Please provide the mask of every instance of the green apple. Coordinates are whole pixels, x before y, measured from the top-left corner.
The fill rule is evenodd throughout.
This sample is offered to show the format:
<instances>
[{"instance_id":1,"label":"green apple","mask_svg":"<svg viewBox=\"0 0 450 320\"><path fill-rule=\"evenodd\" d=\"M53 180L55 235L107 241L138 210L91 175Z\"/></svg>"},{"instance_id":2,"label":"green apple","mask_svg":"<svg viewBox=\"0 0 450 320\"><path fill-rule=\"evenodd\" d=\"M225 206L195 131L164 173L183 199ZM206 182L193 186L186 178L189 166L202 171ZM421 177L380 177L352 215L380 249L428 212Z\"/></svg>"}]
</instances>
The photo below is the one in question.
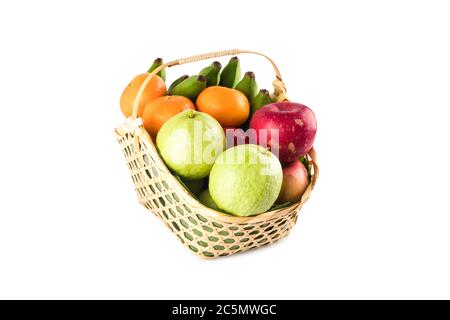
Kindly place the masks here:
<instances>
[{"instance_id":1,"label":"green apple","mask_svg":"<svg viewBox=\"0 0 450 320\"><path fill-rule=\"evenodd\" d=\"M241 216L250 216L259 214L268 211L276 200L281 190L283 174L280 162L274 154L259 145L247 144L230 148L221 154L217 159L211 171L209 181L209 191L212 198L219 208L234 215Z\"/></svg>"},{"instance_id":2,"label":"green apple","mask_svg":"<svg viewBox=\"0 0 450 320\"><path fill-rule=\"evenodd\" d=\"M206 189L198 195L198 198L201 203L210 208L216 210L221 211L217 205L212 198L208 189Z\"/></svg>"},{"instance_id":3,"label":"green apple","mask_svg":"<svg viewBox=\"0 0 450 320\"><path fill-rule=\"evenodd\" d=\"M169 168L186 180L195 180L205 178L209 173L216 159L225 150L225 134L220 124L210 115L192 110L185 110L171 118L163 125L158 133L156 140L156 144L161 156Z\"/></svg>"}]
</instances>

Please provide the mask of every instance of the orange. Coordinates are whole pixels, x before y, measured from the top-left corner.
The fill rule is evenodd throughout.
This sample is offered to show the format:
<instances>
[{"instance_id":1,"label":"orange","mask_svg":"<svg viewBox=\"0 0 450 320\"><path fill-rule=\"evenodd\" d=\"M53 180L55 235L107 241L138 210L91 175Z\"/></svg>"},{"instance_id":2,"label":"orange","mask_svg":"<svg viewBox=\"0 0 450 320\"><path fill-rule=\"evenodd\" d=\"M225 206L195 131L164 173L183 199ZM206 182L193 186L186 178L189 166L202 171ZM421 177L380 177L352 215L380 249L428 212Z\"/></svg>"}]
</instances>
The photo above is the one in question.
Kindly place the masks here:
<instances>
[{"instance_id":1,"label":"orange","mask_svg":"<svg viewBox=\"0 0 450 320\"><path fill-rule=\"evenodd\" d=\"M155 74L149 82L144 90L139 103L137 115L140 117L142 116L145 106L151 101L166 94L166 87L165 83L163 79L156 75ZM148 74L148 73L137 75L124 90L121 96L120 100L120 104L123 114L127 117L131 116L133 108L135 98L140 87L144 81Z\"/></svg>"},{"instance_id":2,"label":"orange","mask_svg":"<svg viewBox=\"0 0 450 320\"><path fill-rule=\"evenodd\" d=\"M250 108L249 102L244 94L237 90L219 86L211 86L201 92L197 99L196 104L198 111L207 113L213 117L224 127L239 127L245 123L249 116Z\"/></svg>"},{"instance_id":3,"label":"orange","mask_svg":"<svg viewBox=\"0 0 450 320\"><path fill-rule=\"evenodd\" d=\"M145 129L146 129L153 138L155 138L162 125L171 118L178 113L187 109L195 109L195 107L191 100L183 96L164 96L155 99L148 103L145 107L144 112L142 116Z\"/></svg>"}]
</instances>

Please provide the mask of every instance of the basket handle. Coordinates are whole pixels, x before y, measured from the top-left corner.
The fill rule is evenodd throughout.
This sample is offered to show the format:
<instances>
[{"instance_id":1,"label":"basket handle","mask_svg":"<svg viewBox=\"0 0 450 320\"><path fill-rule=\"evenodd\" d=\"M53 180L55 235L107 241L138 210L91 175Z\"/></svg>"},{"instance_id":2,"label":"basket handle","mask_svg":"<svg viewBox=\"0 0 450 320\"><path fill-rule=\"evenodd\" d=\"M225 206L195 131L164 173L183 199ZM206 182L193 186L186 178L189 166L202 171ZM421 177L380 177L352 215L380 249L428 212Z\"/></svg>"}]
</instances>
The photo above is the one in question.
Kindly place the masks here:
<instances>
[{"instance_id":1,"label":"basket handle","mask_svg":"<svg viewBox=\"0 0 450 320\"><path fill-rule=\"evenodd\" d=\"M319 175L319 169L317 163L317 154L314 148L314 147L309 151L308 155L310 156L310 159L314 169L314 173L313 177L311 181L312 188L311 189L315 186L317 179Z\"/></svg>"},{"instance_id":2,"label":"basket handle","mask_svg":"<svg viewBox=\"0 0 450 320\"><path fill-rule=\"evenodd\" d=\"M286 91L285 86L282 80L281 75L277 66L274 61L264 54L254 51L248 50L232 49L230 50L219 51L203 54L197 55L175 60L162 64L150 73L148 75L143 82L139 89L134 101L133 109L132 114L132 120L136 120L137 116L138 105L144 90L152 77L165 68L199 61L209 59L226 56L246 53L258 55L263 57L267 59L271 64L274 70L276 77L273 83L274 90L274 94L278 101L282 101L286 100Z\"/></svg>"}]
</instances>

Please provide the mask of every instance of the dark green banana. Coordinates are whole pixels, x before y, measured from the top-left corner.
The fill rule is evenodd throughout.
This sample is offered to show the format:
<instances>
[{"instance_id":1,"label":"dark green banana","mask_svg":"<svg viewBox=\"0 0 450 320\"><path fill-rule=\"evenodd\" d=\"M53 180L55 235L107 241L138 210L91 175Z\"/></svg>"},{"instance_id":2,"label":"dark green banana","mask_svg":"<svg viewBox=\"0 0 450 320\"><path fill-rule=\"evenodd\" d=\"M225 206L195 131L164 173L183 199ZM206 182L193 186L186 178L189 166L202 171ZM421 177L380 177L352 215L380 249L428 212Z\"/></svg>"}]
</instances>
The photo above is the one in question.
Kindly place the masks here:
<instances>
[{"instance_id":1,"label":"dark green banana","mask_svg":"<svg viewBox=\"0 0 450 320\"><path fill-rule=\"evenodd\" d=\"M189 77L188 75L184 75L175 80L173 82L169 87L168 89L168 93L170 94L174 87L178 85L180 83L185 80Z\"/></svg>"},{"instance_id":2,"label":"dark green banana","mask_svg":"<svg viewBox=\"0 0 450 320\"><path fill-rule=\"evenodd\" d=\"M153 63L150 68L149 68L147 72L150 73L162 64L163 64L163 59L161 58L156 58ZM161 77L165 82L166 78L166 72L165 68L160 71L159 71L157 75Z\"/></svg>"},{"instance_id":3,"label":"dark green banana","mask_svg":"<svg viewBox=\"0 0 450 320\"><path fill-rule=\"evenodd\" d=\"M243 78L242 79L235 87L235 89L240 91L245 94L251 105L253 103L253 99L254 99L258 92L258 86L256 81L255 74L250 71L245 73Z\"/></svg>"},{"instance_id":4,"label":"dark green banana","mask_svg":"<svg viewBox=\"0 0 450 320\"><path fill-rule=\"evenodd\" d=\"M222 86L230 88L234 88L234 87L239 80L241 76L240 63L240 61L238 57L232 57L229 62L223 69L220 75L220 80L219 85Z\"/></svg>"},{"instance_id":5,"label":"dark green banana","mask_svg":"<svg viewBox=\"0 0 450 320\"><path fill-rule=\"evenodd\" d=\"M272 102L269 91L265 89L261 89L254 99L253 98L253 102L251 106L251 116L259 109L263 106L271 103Z\"/></svg>"},{"instance_id":6,"label":"dark green banana","mask_svg":"<svg viewBox=\"0 0 450 320\"><path fill-rule=\"evenodd\" d=\"M184 96L188 98L195 103L198 96L206 87L206 78L201 75L195 75L189 77L181 82L173 88L169 94L174 95Z\"/></svg>"},{"instance_id":7,"label":"dark green banana","mask_svg":"<svg viewBox=\"0 0 450 320\"><path fill-rule=\"evenodd\" d=\"M220 71L222 67L220 62L216 61L209 65L211 66L206 67L200 71L199 75L204 75L207 81L207 87L211 86L215 86L218 84L219 80Z\"/></svg>"},{"instance_id":8,"label":"dark green banana","mask_svg":"<svg viewBox=\"0 0 450 320\"><path fill-rule=\"evenodd\" d=\"M307 157L305 156L303 156L299 159L305 167L307 171L308 177L310 180L311 178L311 164Z\"/></svg>"}]
</instances>

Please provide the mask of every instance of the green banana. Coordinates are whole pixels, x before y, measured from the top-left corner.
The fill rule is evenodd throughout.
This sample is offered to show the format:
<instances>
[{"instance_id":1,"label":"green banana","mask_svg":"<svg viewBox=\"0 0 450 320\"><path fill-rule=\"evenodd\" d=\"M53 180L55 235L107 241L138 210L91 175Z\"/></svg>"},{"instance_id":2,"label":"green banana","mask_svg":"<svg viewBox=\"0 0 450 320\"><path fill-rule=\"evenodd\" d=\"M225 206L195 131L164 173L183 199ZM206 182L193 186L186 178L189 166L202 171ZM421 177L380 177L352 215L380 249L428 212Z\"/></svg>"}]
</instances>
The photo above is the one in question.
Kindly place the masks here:
<instances>
[{"instance_id":1,"label":"green banana","mask_svg":"<svg viewBox=\"0 0 450 320\"><path fill-rule=\"evenodd\" d=\"M305 167L307 171L308 177L310 180L311 178L311 164L307 157L305 156L303 156L299 159Z\"/></svg>"},{"instance_id":2,"label":"green banana","mask_svg":"<svg viewBox=\"0 0 450 320\"><path fill-rule=\"evenodd\" d=\"M163 64L163 59L161 58L156 58L153 63L150 68L149 68L147 72L150 73L162 64ZM157 75L161 77L165 82L166 78L166 72L165 68L160 71L159 71Z\"/></svg>"},{"instance_id":3,"label":"green banana","mask_svg":"<svg viewBox=\"0 0 450 320\"><path fill-rule=\"evenodd\" d=\"M251 105L253 103L253 99L254 99L258 92L258 86L255 78L255 74L250 71L245 73L243 78L242 79L235 87L236 90L240 91L245 94Z\"/></svg>"},{"instance_id":4,"label":"green banana","mask_svg":"<svg viewBox=\"0 0 450 320\"><path fill-rule=\"evenodd\" d=\"M172 89L169 95L175 95L184 96L188 98L195 103L197 98L201 91L203 91L206 87L206 78L202 75L195 75L189 77L181 82Z\"/></svg>"},{"instance_id":5,"label":"green banana","mask_svg":"<svg viewBox=\"0 0 450 320\"><path fill-rule=\"evenodd\" d=\"M207 81L207 87L211 86L215 86L218 84L219 80L220 71L222 67L221 63L217 61L214 61L210 66L206 67L200 71L199 75L204 75Z\"/></svg>"},{"instance_id":6,"label":"green banana","mask_svg":"<svg viewBox=\"0 0 450 320\"><path fill-rule=\"evenodd\" d=\"M173 89L176 86L180 83L185 80L189 77L188 75L184 75L175 80L173 82L169 87L168 89L169 95L170 93Z\"/></svg>"},{"instance_id":7,"label":"green banana","mask_svg":"<svg viewBox=\"0 0 450 320\"><path fill-rule=\"evenodd\" d=\"M240 62L238 57L232 57L229 62L223 69L220 75L220 80L219 85L222 86L230 88L234 88L234 87L241 77Z\"/></svg>"},{"instance_id":8,"label":"green banana","mask_svg":"<svg viewBox=\"0 0 450 320\"><path fill-rule=\"evenodd\" d=\"M265 89L261 89L257 95L255 97L251 106L251 116L259 109L263 106L268 104L272 102L272 100L269 91Z\"/></svg>"}]
</instances>

